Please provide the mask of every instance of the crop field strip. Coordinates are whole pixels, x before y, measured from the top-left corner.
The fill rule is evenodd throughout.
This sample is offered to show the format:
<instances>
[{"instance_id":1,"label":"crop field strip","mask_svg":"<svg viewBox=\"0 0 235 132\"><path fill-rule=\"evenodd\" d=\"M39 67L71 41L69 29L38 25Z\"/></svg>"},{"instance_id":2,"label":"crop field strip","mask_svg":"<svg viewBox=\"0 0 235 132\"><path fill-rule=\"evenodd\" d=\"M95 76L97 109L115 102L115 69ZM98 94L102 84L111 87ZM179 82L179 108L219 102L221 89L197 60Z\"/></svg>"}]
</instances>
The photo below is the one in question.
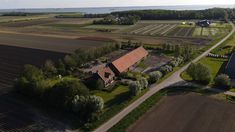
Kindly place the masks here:
<instances>
[{"instance_id":1,"label":"crop field strip","mask_svg":"<svg viewBox=\"0 0 235 132\"><path fill-rule=\"evenodd\" d=\"M164 35L170 31L177 27L178 24L173 23L175 24L160 23L156 24L152 23L147 24L149 25L144 24L146 25L142 25L145 27L139 27L135 26L137 27L135 28L130 32L131 34L146 35L154 36L159 35Z\"/></svg>"}]
</instances>

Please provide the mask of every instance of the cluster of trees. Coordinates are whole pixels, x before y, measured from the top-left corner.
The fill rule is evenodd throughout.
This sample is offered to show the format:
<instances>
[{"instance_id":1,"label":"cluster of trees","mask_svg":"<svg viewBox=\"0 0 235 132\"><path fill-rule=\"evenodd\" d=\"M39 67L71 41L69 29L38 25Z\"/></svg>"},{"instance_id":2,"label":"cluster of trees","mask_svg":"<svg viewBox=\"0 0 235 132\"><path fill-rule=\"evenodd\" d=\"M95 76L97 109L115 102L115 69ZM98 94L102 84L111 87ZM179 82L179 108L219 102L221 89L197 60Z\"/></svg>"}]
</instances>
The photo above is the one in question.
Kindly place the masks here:
<instances>
[{"instance_id":1,"label":"cluster of trees","mask_svg":"<svg viewBox=\"0 0 235 132\"><path fill-rule=\"evenodd\" d=\"M129 84L129 89L132 96L136 96L140 94L142 90L146 89L148 86L148 80L145 78L143 77L141 78L136 81L134 81Z\"/></svg>"},{"instance_id":2,"label":"cluster of trees","mask_svg":"<svg viewBox=\"0 0 235 132\"><path fill-rule=\"evenodd\" d=\"M133 16L117 17L112 15L108 15L110 16L106 16L104 19L100 20L95 20L94 19L93 24L97 24L112 25L132 25L136 23L137 21L138 23L139 17Z\"/></svg>"},{"instance_id":3,"label":"cluster of trees","mask_svg":"<svg viewBox=\"0 0 235 132\"><path fill-rule=\"evenodd\" d=\"M148 80L150 84L152 84L158 81L159 80L168 73L173 71L173 69L183 63L184 61L182 57L178 57L172 60L167 64L163 66L160 67L159 70L151 72L149 75L149 80Z\"/></svg>"},{"instance_id":4,"label":"cluster of trees","mask_svg":"<svg viewBox=\"0 0 235 132\"><path fill-rule=\"evenodd\" d=\"M96 48L82 49L77 49L73 54L65 56L64 60L62 61L61 59L59 62L58 68L59 68L61 72L59 73L62 75L71 74L77 67L81 67L82 66L88 62L100 57L113 51L117 50L121 48L121 45L117 43L115 44L111 43L104 46Z\"/></svg>"},{"instance_id":5,"label":"cluster of trees","mask_svg":"<svg viewBox=\"0 0 235 132\"><path fill-rule=\"evenodd\" d=\"M74 112L78 117L84 121L89 120L99 114L103 107L103 100L99 97L90 94L89 90L86 85L84 85L82 81L75 77L74 73L80 70L76 69L83 65L83 64L120 48L120 44L108 44L102 47L86 49L80 49L76 50L73 54L65 56L64 60L60 60L56 63L52 62L54 61L47 60L44 65L40 68L30 65L25 65L24 69L15 84L15 87L18 92L25 96L32 97L38 101L43 102L49 106L57 108L71 112ZM79 74L80 79L81 78L82 74ZM97 86L99 83L97 81Z\"/></svg>"},{"instance_id":6,"label":"cluster of trees","mask_svg":"<svg viewBox=\"0 0 235 132\"><path fill-rule=\"evenodd\" d=\"M43 70L31 65L26 65L22 73L15 83L16 90L20 93L25 96L32 97L37 100L38 100L51 107L58 108L59 110L73 112L83 121L87 121L97 116L103 108L103 105L104 101L99 97L90 94L88 89L79 79L71 77L61 77L47 78L46 75L48 74L44 74Z\"/></svg>"},{"instance_id":7,"label":"cluster of trees","mask_svg":"<svg viewBox=\"0 0 235 132\"><path fill-rule=\"evenodd\" d=\"M191 63L187 70L186 69L187 74L191 77L193 81L196 81L203 84L209 84L212 78L211 72L210 72L209 68L200 63Z\"/></svg>"},{"instance_id":8,"label":"cluster of trees","mask_svg":"<svg viewBox=\"0 0 235 132\"><path fill-rule=\"evenodd\" d=\"M176 10L137 10L129 11L115 12L111 13L113 15L117 15L121 17L124 16L137 16L141 18L143 20L180 20L200 19L223 19L225 20L229 18L229 19L233 19L235 17L234 10L234 9L216 8L211 8L213 9L199 10L180 10L182 11Z\"/></svg>"},{"instance_id":9,"label":"cluster of trees","mask_svg":"<svg viewBox=\"0 0 235 132\"><path fill-rule=\"evenodd\" d=\"M167 43L162 45L162 50L167 52L171 52L175 54L173 55L176 57L183 57L185 62L186 62L191 60L193 56L194 50L191 46L187 45L183 45L175 44L177 45Z\"/></svg>"}]
</instances>

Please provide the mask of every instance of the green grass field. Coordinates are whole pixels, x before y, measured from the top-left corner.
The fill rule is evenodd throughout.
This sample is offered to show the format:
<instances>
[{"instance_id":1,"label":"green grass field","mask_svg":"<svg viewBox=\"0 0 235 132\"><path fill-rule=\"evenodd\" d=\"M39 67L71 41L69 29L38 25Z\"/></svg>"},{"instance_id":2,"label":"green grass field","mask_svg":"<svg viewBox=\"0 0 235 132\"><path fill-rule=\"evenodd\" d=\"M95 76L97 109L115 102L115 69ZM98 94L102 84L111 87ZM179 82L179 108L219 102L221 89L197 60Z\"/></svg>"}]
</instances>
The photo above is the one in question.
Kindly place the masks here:
<instances>
[{"instance_id":1,"label":"green grass field","mask_svg":"<svg viewBox=\"0 0 235 132\"><path fill-rule=\"evenodd\" d=\"M129 91L128 86L120 85L115 88L114 89L114 90L110 92L104 91L94 91L94 94L103 98L105 103L106 104L110 102L110 101L113 102L112 100L117 100L118 97L125 96L127 95Z\"/></svg>"},{"instance_id":2,"label":"green grass field","mask_svg":"<svg viewBox=\"0 0 235 132\"><path fill-rule=\"evenodd\" d=\"M8 22L12 22L23 21L32 20L41 19L53 17L56 16L54 14L50 14L48 15L39 15L25 16L0 16L0 23L5 22L3 23Z\"/></svg>"},{"instance_id":3,"label":"green grass field","mask_svg":"<svg viewBox=\"0 0 235 132\"><path fill-rule=\"evenodd\" d=\"M212 82L211 82L213 85L214 81L214 80L218 74L223 73L223 70L225 65L228 60L229 59L216 58L206 57L202 59L197 63L200 63L208 67L210 70L212 77ZM185 70L181 75L181 76L184 80L191 81L192 81L192 79L186 72Z\"/></svg>"}]
</instances>

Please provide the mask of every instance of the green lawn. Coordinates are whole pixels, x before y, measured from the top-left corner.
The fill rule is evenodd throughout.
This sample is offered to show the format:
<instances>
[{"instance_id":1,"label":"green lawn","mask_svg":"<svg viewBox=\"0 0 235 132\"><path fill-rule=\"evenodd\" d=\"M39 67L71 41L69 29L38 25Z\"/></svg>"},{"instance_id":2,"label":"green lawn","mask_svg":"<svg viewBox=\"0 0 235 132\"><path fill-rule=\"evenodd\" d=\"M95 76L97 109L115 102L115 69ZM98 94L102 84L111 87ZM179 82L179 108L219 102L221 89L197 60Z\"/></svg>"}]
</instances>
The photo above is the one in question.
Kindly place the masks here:
<instances>
[{"instance_id":1,"label":"green lawn","mask_svg":"<svg viewBox=\"0 0 235 132\"><path fill-rule=\"evenodd\" d=\"M110 102L110 101L114 103L112 100L118 100L116 99L122 96L126 96L127 95L129 91L128 86L120 85L118 87L117 85L115 89L114 87L114 90L110 92L106 91L93 91L94 94L103 98L106 105L107 104Z\"/></svg>"},{"instance_id":2,"label":"green lawn","mask_svg":"<svg viewBox=\"0 0 235 132\"><path fill-rule=\"evenodd\" d=\"M228 62L228 59L216 58L206 57L202 59L197 63L205 64L203 65L207 66L210 70L212 75L212 83L214 83L214 80L217 75L221 73L223 73L224 65L225 67L227 60ZM184 71L181 75L181 77L185 80L190 81L193 79Z\"/></svg>"}]
</instances>

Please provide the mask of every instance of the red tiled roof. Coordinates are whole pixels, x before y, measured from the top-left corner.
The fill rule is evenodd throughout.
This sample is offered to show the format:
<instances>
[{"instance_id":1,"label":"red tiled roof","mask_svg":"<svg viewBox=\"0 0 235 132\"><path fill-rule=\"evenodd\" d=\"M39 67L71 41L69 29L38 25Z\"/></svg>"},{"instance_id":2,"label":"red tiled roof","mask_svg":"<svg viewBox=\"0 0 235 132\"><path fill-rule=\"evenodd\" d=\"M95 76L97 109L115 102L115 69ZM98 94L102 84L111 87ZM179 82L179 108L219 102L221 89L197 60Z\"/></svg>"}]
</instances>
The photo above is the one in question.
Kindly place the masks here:
<instances>
[{"instance_id":1,"label":"red tiled roof","mask_svg":"<svg viewBox=\"0 0 235 132\"><path fill-rule=\"evenodd\" d=\"M102 80L106 82L107 81L111 78L113 78L115 75L113 71L108 67L104 67L100 69L99 69L97 73ZM106 76L107 75L109 76Z\"/></svg>"},{"instance_id":2,"label":"red tiled roof","mask_svg":"<svg viewBox=\"0 0 235 132\"><path fill-rule=\"evenodd\" d=\"M112 65L117 69L119 73L121 73L125 71L139 61L148 55L148 51L146 51L142 46L130 52L116 60L112 62Z\"/></svg>"}]
</instances>

